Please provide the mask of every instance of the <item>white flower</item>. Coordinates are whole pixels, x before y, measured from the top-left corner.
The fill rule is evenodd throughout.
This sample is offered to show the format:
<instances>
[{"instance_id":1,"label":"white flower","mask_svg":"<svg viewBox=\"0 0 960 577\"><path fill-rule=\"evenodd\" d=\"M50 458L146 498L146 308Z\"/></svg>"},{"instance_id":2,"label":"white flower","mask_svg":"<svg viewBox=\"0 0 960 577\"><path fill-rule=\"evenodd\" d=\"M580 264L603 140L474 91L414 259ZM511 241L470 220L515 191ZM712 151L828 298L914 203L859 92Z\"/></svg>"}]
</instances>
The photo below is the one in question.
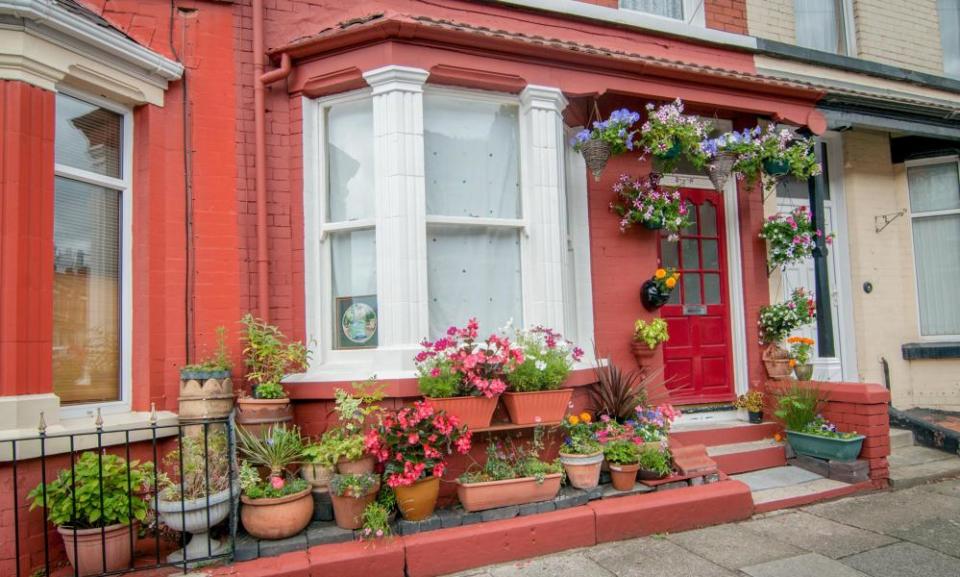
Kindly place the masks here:
<instances>
[{"instance_id":1,"label":"white flower","mask_svg":"<svg viewBox=\"0 0 960 577\"><path fill-rule=\"evenodd\" d=\"M544 371L547 367L546 363L542 360L537 360L536 362L535 360L535 365L536 369L540 371Z\"/></svg>"}]
</instances>

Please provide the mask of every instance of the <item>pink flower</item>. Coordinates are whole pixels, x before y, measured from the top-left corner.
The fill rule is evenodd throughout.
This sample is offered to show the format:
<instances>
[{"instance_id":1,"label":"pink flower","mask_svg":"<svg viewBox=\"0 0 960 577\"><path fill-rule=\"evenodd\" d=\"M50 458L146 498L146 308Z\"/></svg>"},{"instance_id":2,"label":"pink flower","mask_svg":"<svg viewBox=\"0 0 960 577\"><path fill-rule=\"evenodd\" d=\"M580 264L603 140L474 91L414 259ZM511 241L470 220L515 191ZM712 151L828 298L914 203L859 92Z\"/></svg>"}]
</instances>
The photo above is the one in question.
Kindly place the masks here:
<instances>
[{"instance_id":1,"label":"pink flower","mask_svg":"<svg viewBox=\"0 0 960 577\"><path fill-rule=\"evenodd\" d=\"M278 476L274 476L270 478L270 482L273 489L278 490L278 491L283 489L285 485L284 479Z\"/></svg>"},{"instance_id":2,"label":"pink flower","mask_svg":"<svg viewBox=\"0 0 960 577\"><path fill-rule=\"evenodd\" d=\"M413 445L415 445L419 443L420 439L419 435L416 433L410 433L407 438L408 444Z\"/></svg>"}]
</instances>

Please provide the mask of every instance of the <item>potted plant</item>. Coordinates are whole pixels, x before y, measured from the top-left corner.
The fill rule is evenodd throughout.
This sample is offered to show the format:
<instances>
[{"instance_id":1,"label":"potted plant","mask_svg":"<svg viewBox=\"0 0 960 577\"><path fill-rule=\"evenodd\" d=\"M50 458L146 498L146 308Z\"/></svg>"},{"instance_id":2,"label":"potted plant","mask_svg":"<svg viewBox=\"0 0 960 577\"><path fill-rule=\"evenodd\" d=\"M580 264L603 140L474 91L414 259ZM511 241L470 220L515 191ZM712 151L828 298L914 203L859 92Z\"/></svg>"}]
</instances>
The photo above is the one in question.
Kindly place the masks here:
<instances>
[{"instance_id":1,"label":"potted plant","mask_svg":"<svg viewBox=\"0 0 960 577\"><path fill-rule=\"evenodd\" d=\"M309 352L301 342L289 342L279 329L247 314L241 321L244 325L246 345L243 352L248 370L246 378L251 385L253 397L242 397L237 400L237 424L254 432L268 428L273 425L292 421L292 416L290 403L282 384L282 379L289 373L305 370L308 366Z\"/></svg>"},{"instance_id":2,"label":"potted plant","mask_svg":"<svg viewBox=\"0 0 960 577\"><path fill-rule=\"evenodd\" d=\"M641 480L655 480L662 479L668 476L672 473L672 457L670 451L664 444L658 443L645 444L639 451L638 462L639 468L638 475Z\"/></svg>"},{"instance_id":3,"label":"potted plant","mask_svg":"<svg viewBox=\"0 0 960 577\"><path fill-rule=\"evenodd\" d=\"M337 474L331 479L330 486L331 499L333 504L336 526L345 529L358 529L362 527L364 522L364 513L367 507L376 500L380 484L379 476L372 473L360 473L356 474Z\"/></svg>"},{"instance_id":4,"label":"potted plant","mask_svg":"<svg viewBox=\"0 0 960 577\"><path fill-rule=\"evenodd\" d=\"M636 418L636 411L648 403L648 389L663 389L663 383L655 380L654 375L644 375L639 369L625 372L611 360L597 358L595 371L596 379L587 390L592 405L601 419L608 417L620 423Z\"/></svg>"},{"instance_id":5,"label":"potted plant","mask_svg":"<svg viewBox=\"0 0 960 577\"><path fill-rule=\"evenodd\" d=\"M620 109L612 112L607 120L593 122L591 129L584 129L577 133L571 141L571 145L575 150L583 155L586 164L593 174L595 180L599 180L600 175L611 155L623 154L634 149L634 137L637 131L630 128L640 120L640 114L626 109Z\"/></svg>"},{"instance_id":6,"label":"potted plant","mask_svg":"<svg viewBox=\"0 0 960 577\"><path fill-rule=\"evenodd\" d=\"M817 239L822 236L822 232L813 225L810 214L806 207L800 206L789 213L781 213L769 216L762 226L760 237L766 240L768 245L768 268L772 270L779 268L785 268L790 265L802 262L813 254L817 246ZM831 244L834 235L830 234L823 238L826 244Z\"/></svg>"},{"instance_id":7,"label":"potted plant","mask_svg":"<svg viewBox=\"0 0 960 577\"><path fill-rule=\"evenodd\" d=\"M445 457L454 452L465 455L471 448L471 434L456 417L435 409L431 403L417 401L413 406L382 414L378 425L367 432L365 443L367 451L375 456L378 461L384 464L384 474L387 484L394 490L399 508L405 520L418 521L433 515L439 491L439 481L446 469Z\"/></svg>"},{"instance_id":8,"label":"potted plant","mask_svg":"<svg viewBox=\"0 0 960 577\"><path fill-rule=\"evenodd\" d=\"M336 470L336 464L332 456L330 446L322 441L305 444L301 453L302 457L300 472L302 476L311 486L315 490L326 490L332 477Z\"/></svg>"},{"instance_id":9,"label":"potted plant","mask_svg":"<svg viewBox=\"0 0 960 577\"><path fill-rule=\"evenodd\" d=\"M379 403L383 398L383 389L371 378L365 383L353 383L354 393L341 389L335 390L335 404L334 411L337 416L337 425L323 435L321 443L340 474L354 473L372 473L376 462L372 454L367 453L364 444L364 428L369 421L379 414L382 409Z\"/></svg>"},{"instance_id":10,"label":"potted plant","mask_svg":"<svg viewBox=\"0 0 960 577\"><path fill-rule=\"evenodd\" d=\"M362 514L362 529L361 538L365 540L383 538L388 537L392 535L391 518L392 510L380 502L379 499L367 505Z\"/></svg>"},{"instance_id":11,"label":"potted plant","mask_svg":"<svg viewBox=\"0 0 960 577\"><path fill-rule=\"evenodd\" d=\"M564 467L568 482L571 486L581 489L590 489L598 486L603 456L603 448L596 435L596 426L589 412L583 412L578 415L569 415L563 424L566 433L564 443L559 452L560 460Z\"/></svg>"},{"instance_id":12,"label":"potted plant","mask_svg":"<svg viewBox=\"0 0 960 577\"><path fill-rule=\"evenodd\" d=\"M619 491L627 491L633 489L639 467L639 459L641 446L634 442L624 439L619 439L607 443L604 447L604 456L609 466L613 487Z\"/></svg>"},{"instance_id":13,"label":"potted plant","mask_svg":"<svg viewBox=\"0 0 960 577\"><path fill-rule=\"evenodd\" d=\"M660 344L669 340L668 323L661 318L656 318L649 322L641 319L635 320L633 336L631 343L631 350L637 362L638 366L644 366L655 353L656 349Z\"/></svg>"},{"instance_id":14,"label":"potted plant","mask_svg":"<svg viewBox=\"0 0 960 577\"><path fill-rule=\"evenodd\" d=\"M482 341L478 341L478 322L471 318L465 328L450 327L445 336L434 342L424 341L421 350L415 358L417 368L420 391L435 408L458 418L460 422L471 429L482 428L489 425L499 397L507 387L507 378L523 361L523 350L512 343L508 338L494 334Z\"/></svg>"},{"instance_id":15,"label":"potted plant","mask_svg":"<svg viewBox=\"0 0 960 577\"><path fill-rule=\"evenodd\" d=\"M639 141L643 146L643 154L652 154L659 164L658 172L672 172L683 155L698 168L703 167L709 158L701 151L700 143L710 131L711 125L696 116L684 114L684 104L679 98L672 102L658 107L653 103L646 104L647 118L642 125Z\"/></svg>"},{"instance_id":16,"label":"potted plant","mask_svg":"<svg viewBox=\"0 0 960 577\"><path fill-rule=\"evenodd\" d=\"M559 492L563 476L563 467L559 461L542 461L539 455L543 449L543 430L538 426L534 431L533 439L528 443L516 442L512 439L488 443L486 451L486 461L479 471L467 471L458 478L457 492L460 503L466 511L471 512L507 506L552 500Z\"/></svg>"},{"instance_id":17,"label":"potted plant","mask_svg":"<svg viewBox=\"0 0 960 577\"><path fill-rule=\"evenodd\" d=\"M97 575L128 569L131 565L135 527L130 525L146 520L149 510L148 492L153 487L154 463L133 461L129 462L118 456L104 453L86 452L73 464L73 472L69 469L60 470L56 479L45 485L41 483L28 494L31 510L46 506L48 519L62 536L68 559L79 576Z\"/></svg>"},{"instance_id":18,"label":"potted plant","mask_svg":"<svg viewBox=\"0 0 960 577\"><path fill-rule=\"evenodd\" d=\"M169 554L166 561L174 563L202 559L223 554L228 549L227 544L209 537L209 530L228 517L232 503L230 499L237 489L230 488L230 457L226 435L222 430L209 432L205 441L202 437L182 436L180 448L173 450L164 457L164 463L170 474L160 473L158 477L160 490L157 502L157 511L162 522L172 530L190 533L192 537L186 547Z\"/></svg>"},{"instance_id":19,"label":"potted plant","mask_svg":"<svg viewBox=\"0 0 960 577\"><path fill-rule=\"evenodd\" d=\"M634 436L643 439L644 443L665 443L673 422L681 415L680 411L667 402L654 406L641 405L635 408L635 417L626 423L632 425Z\"/></svg>"},{"instance_id":20,"label":"potted plant","mask_svg":"<svg viewBox=\"0 0 960 577\"><path fill-rule=\"evenodd\" d=\"M298 533L308 525L312 517L314 503L309 482L292 474L289 469L302 460L303 442L298 429L277 425L258 435L238 427L237 432L238 447L244 458L239 473L241 489L241 519L245 528L250 535L262 539L282 539Z\"/></svg>"},{"instance_id":21,"label":"potted plant","mask_svg":"<svg viewBox=\"0 0 960 577\"><path fill-rule=\"evenodd\" d=\"M776 380L788 379L791 372L789 353L780 346L781 342L793 331L812 322L815 317L815 302L806 292L803 288L798 288L793 291L789 300L785 302L761 307L759 315L760 335L761 341L767 345L762 356L769 378Z\"/></svg>"},{"instance_id":22,"label":"potted plant","mask_svg":"<svg viewBox=\"0 0 960 577\"><path fill-rule=\"evenodd\" d=\"M750 423L757 424L762 423L763 415L764 395L762 391L754 389L738 397L735 403L735 407L739 409L744 410L748 413L748 419Z\"/></svg>"},{"instance_id":23,"label":"potted plant","mask_svg":"<svg viewBox=\"0 0 960 577\"><path fill-rule=\"evenodd\" d=\"M812 347L815 343L813 339L805 337L795 336L787 338L787 342L790 346L790 364L798 381L807 381L811 380L813 373L813 366L810 362Z\"/></svg>"},{"instance_id":24,"label":"potted plant","mask_svg":"<svg viewBox=\"0 0 960 577\"><path fill-rule=\"evenodd\" d=\"M633 178L623 173L613 187L618 198L609 206L620 218L620 230L623 234L634 224L641 224L651 230L663 229L668 232L668 239L672 241L678 240L680 231L692 224L688 204L682 200L678 189L667 189L660 186L660 174L652 174L647 177Z\"/></svg>"},{"instance_id":25,"label":"potted plant","mask_svg":"<svg viewBox=\"0 0 960 577\"><path fill-rule=\"evenodd\" d=\"M649 312L658 309L666 304L669 300L673 291L677 284L681 274L674 269L658 268L652 278L645 281L641 288L641 301L643 305Z\"/></svg>"},{"instance_id":26,"label":"potted plant","mask_svg":"<svg viewBox=\"0 0 960 577\"><path fill-rule=\"evenodd\" d=\"M184 366L180 370L179 417L181 421L223 418L227 417L233 408L234 402L232 383L230 378L231 364L226 344L226 328L220 325L217 329L217 349L213 355L197 363Z\"/></svg>"},{"instance_id":27,"label":"potted plant","mask_svg":"<svg viewBox=\"0 0 960 577\"><path fill-rule=\"evenodd\" d=\"M794 385L791 389L780 391L777 395L777 409L775 414L783 423L786 430L787 440L796 453L830 460L847 461L854 460L858 457L865 437L854 432L840 432L835 425L824 419L818 411L824 401L818 389Z\"/></svg>"},{"instance_id":28,"label":"potted plant","mask_svg":"<svg viewBox=\"0 0 960 577\"><path fill-rule=\"evenodd\" d=\"M512 422L516 424L527 424L557 422L563 420L573 389L561 387L575 363L582 359L583 351L554 331L543 327L516 331L515 342L523 350L523 361L507 376L508 390L503 393L502 399Z\"/></svg>"},{"instance_id":29,"label":"potted plant","mask_svg":"<svg viewBox=\"0 0 960 577\"><path fill-rule=\"evenodd\" d=\"M799 180L805 180L820 173L821 168L813 151L814 143L812 139L796 138L789 130L783 129L777 131L775 126L770 125L765 128L756 127L738 132L724 133L714 138L704 139L700 146L706 157L714 161L722 158L724 164L730 163L732 172L751 186L764 174L773 177L765 182L765 190L772 191L776 185L778 179L789 174Z\"/></svg>"}]
</instances>

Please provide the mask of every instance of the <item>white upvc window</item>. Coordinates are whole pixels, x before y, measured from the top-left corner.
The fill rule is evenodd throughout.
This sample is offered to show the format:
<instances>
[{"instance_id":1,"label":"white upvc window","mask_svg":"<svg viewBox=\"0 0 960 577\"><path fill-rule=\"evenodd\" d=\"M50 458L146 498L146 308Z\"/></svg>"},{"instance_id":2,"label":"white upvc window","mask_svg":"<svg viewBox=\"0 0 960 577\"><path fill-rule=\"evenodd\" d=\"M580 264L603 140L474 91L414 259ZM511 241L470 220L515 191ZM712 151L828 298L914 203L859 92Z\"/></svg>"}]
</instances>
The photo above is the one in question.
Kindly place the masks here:
<instances>
[{"instance_id":1,"label":"white upvc window","mask_svg":"<svg viewBox=\"0 0 960 577\"><path fill-rule=\"evenodd\" d=\"M619 8L623 10L629 10L646 14L680 21L701 26L705 26L704 0L619 0Z\"/></svg>"},{"instance_id":2,"label":"white upvc window","mask_svg":"<svg viewBox=\"0 0 960 577\"><path fill-rule=\"evenodd\" d=\"M450 325L461 325L476 316L484 333L493 332L510 321L519 326L542 324L575 337L577 320L568 312L579 288L572 280L567 229L572 218L580 230L586 227L585 209L569 215L564 170L566 149L561 114L566 102L558 89L530 86L518 95L424 85L427 71L391 65L364 75L372 88L315 100L304 99L305 203L305 268L307 332L316 356L308 379L360 378L363 371L385 378L409 375L420 340L440 337Z\"/></svg>"},{"instance_id":3,"label":"white upvc window","mask_svg":"<svg viewBox=\"0 0 960 577\"><path fill-rule=\"evenodd\" d=\"M960 243L960 165L956 156L907 162L907 171L915 263L920 335L934 340L960 337L960 304L956 297L956 287L960 285L960 251L956 250Z\"/></svg>"},{"instance_id":4,"label":"white upvc window","mask_svg":"<svg viewBox=\"0 0 960 577\"><path fill-rule=\"evenodd\" d=\"M53 391L60 397L62 417L84 416L99 408L109 412L129 410L131 389L131 255L132 197L130 189L132 165L132 111L114 103L72 91L59 91L56 98L54 205L53 344Z\"/></svg>"},{"instance_id":5,"label":"white upvc window","mask_svg":"<svg viewBox=\"0 0 960 577\"><path fill-rule=\"evenodd\" d=\"M856 56L855 25L852 0L795 0L794 7L797 46L841 55Z\"/></svg>"},{"instance_id":6,"label":"white upvc window","mask_svg":"<svg viewBox=\"0 0 960 577\"><path fill-rule=\"evenodd\" d=\"M956 0L938 0L938 9L943 57L945 75L955 78L960 78L960 3Z\"/></svg>"}]
</instances>

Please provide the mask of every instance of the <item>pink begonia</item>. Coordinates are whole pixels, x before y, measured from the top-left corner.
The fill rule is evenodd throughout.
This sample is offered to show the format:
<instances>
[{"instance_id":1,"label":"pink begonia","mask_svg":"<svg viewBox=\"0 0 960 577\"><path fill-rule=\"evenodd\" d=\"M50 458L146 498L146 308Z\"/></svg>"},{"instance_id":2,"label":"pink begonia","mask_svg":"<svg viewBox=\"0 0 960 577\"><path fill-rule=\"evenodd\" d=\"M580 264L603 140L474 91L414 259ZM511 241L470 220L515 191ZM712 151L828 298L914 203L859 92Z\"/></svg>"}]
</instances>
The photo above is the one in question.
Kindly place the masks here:
<instances>
[{"instance_id":1,"label":"pink begonia","mask_svg":"<svg viewBox=\"0 0 960 577\"><path fill-rule=\"evenodd\" d=\"M270 478L271 486L276 490L281 490L285 487L285 482L283 478L278 476L274 476Z\"/></svg>"}]
</instances>

